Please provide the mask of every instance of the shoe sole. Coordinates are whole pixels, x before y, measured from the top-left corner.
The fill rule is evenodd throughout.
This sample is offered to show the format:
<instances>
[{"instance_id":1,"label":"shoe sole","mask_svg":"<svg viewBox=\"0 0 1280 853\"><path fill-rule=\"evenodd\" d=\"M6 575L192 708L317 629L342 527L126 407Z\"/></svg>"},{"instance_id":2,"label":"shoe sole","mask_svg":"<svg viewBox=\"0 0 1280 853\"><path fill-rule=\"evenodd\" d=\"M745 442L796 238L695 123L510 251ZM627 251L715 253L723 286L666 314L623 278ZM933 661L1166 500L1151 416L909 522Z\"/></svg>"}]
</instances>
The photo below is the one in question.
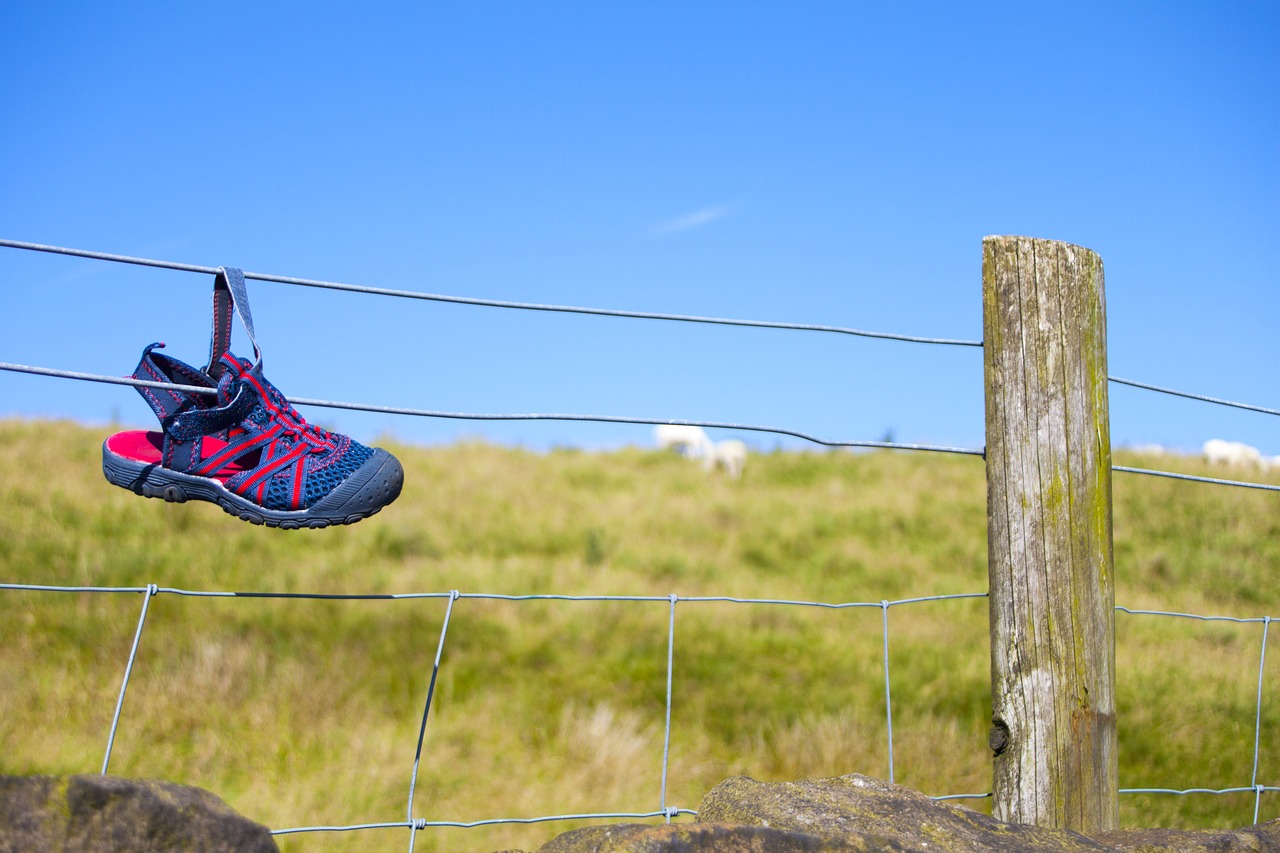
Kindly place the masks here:
<instances>
[{"instance_id":1,"label":"shoe sole","mask_svg":"<svg viewBox=\"0 0 1280 853\"><path fill-rule=\"evenodd\" d=\"M141 496L179 503L194 500L215 503L227 513L250 523L288 530L308 528L317 529L335 525L352 524L375 514L398 497L403 485L403 468L395 457L380 448L374 448L372 456L329 494L307 510L291 511L271 510L253 503L229 490L218 480L173 471L155 463L145 463L122 456L108 449L104 441L103 450L103 473L109 482Z\"/></svg>"}]
</instances>

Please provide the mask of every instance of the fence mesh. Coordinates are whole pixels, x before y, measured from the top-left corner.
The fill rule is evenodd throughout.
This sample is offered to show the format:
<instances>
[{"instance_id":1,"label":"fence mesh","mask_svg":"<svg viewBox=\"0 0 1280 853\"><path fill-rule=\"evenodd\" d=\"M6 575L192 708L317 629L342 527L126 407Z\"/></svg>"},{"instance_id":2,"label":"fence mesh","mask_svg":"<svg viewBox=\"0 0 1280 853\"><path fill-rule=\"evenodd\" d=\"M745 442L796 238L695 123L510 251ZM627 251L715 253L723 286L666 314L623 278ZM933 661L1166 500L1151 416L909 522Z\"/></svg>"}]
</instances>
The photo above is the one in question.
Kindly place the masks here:
<instances>
[{"instance_id":1,"label":"fence mesh","mask_svg":"<svg viewBox=\"0 0 1280 853\"><path fill-rule=\"evenodd\" d=\"M140 596L139 612L127 658L121 662L120 684L105 742L101 773L109 772L113 751L128 739L129 689L139 665L140 649L148 661L165 654L163 631L149 627L163 599L356 603L430 600L443 609L431 660L409 662L422 699L416 718L416 745L405 747L406 805L403 815L377 814L362 822L325 822L326 815L316 815L317 822L272 830L278 835L361 832L391 829L408 830L411 851L418 833L435 828L472 828L491 825L602 820L670 820L697 812L686 803L671 802L673 709L678 707L681 623L687 612L714 607L870 612L879 618L884 729L885 778L894 782L901 768L895 764L895 687L913 676L892 666L892 612L986 598L986 592L930 595L893 600L834 602L717 596L570 595L542 594L516 595L454 590L403 594L204 590L149 585L140 587L68 586L0 583L7 595ZM650 756L657 785L650 799L596 811L529 815L503 815L500 803L494 803L496 815L473 817L442 816L420 798L420 781L432 772L431 721L440 677L447 671L457 612L480 602L520 605L531 602L595 603L613 606L662 608L661 637L648 645L661 648L661 747ZM1250 795L1254 822L1258 820L1264 796L1280 789L1266 784L1268 768L1262 762L1270 616L1219 616L1117 607L1125 620L1233 626L1241 630L1257 629L1256 676L1252 719L1206 722L1237 727L1252 740L1251 766L1233 767L1221 784L1197 785L1197 780L1175 780L1173 785L1121 787L1124 796ZM310 287L324 287L398 298L415 298L518 310L559 311L635 319L731 325L853 335L909 342L965 347L982 346L980 341L880 333L841 327L476 299L248 273L246 277ZM483 419L534 419L652 424L670 423L790 435L819 445L933 451L981 457L983 449L818 437L789 427L612 415L459 413L324 400L294 399L295 404L354 409L412 416ZM211 274L214 268L2 240L0 246ZM1269 491L1280 490L1278 485L1116 465L1117 471ZM1147 390L1275 416L1279 410L1112 377L1111 381ZM133 384L141 382L104 375L4 362L0 369L63 379ZM932 793L939 800L979 800L991 796L986 792L943 791Z\"/></svg>"},{"instance_id":2,"label":"fence mesh","mask_svg":"<svg viewBox=\"0 0 1280 853\"><path fill-rule=\"evenodd\" d=\"M862 610L878 611L883 675L883 709L886 733L884 778L895 781L894 718L893 690L895 682L909 681L912 673L894 672L891 666L891 611L923 605L987 598L983 592L922 596L896 600L835 602L705 596L558 595L548 594L520 595L457 591L392 594L372 593L333 594L300 592L197 590L149 585L145 587L58 586L4 583L0 588L10 593L140 595L139 614L126 660L122 661L120 686L105 743L101 772L107 774L128 704L127 696L155 599L172 596L195 599L372 602L434 600L445 605L433 658L428 667L416 667L425 697L417 729L418 737L406 775L408 808L402 820L385 815L355 823L317 823L274 829L275 834L288 835L402 828L414 833L431 828L471 828L496 825L578 821L672 819L682 815L696 815L696 809L668 802L674 685L679 663L678 614L687 608L720 605L754 608L801 608L834 611ZM661 749L651 756L660 785L652 801L634 803L632 808L537 815L500 815L477 818L460 818L436 814L414 800L420 776L431 772L431 749L426 749L433 698L442 667L447 665L448 643L455 606L479 602L593 602L662 607L668 612L664 624L664 695ZM1280 787L1266 784L1260 761L1263 743L1263 707L1266 694L1266 654L1272 616L1243 617L1146 610L1117 606L1117 613L1136 619L1255 627L1257 632L1255 687L1250 720L1214 720L1206 725L1229 725L1247 730L1252 747L1251 764L1233 769L1234 784L1177 787L1133 786L1120 788L1123 795L1207 795L1250 794L1253 800L1252 819L1257 822L1264 794L1280 791ZM938 800L978 800L990 797L990 792L950 792L932 794ZM148 640L152 658L166 653L163 636Z\"/></svg>"}]
</instances>

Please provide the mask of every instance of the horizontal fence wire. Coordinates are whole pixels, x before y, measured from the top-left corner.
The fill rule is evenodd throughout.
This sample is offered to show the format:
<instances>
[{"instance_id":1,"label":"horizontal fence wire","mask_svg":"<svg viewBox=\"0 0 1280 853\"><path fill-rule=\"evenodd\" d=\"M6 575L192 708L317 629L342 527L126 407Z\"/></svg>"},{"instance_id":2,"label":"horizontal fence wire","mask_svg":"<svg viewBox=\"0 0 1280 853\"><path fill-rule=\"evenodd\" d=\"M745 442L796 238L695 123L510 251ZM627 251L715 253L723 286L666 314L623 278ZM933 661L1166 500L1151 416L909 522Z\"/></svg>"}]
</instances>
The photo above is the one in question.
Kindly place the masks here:
<instances>
[{"instance_id":1,"label":"horizontal fence wire","mask_svg":"<svg viewBox=\"0 0 1280 853\"><path fill-rule=\"evenodd\" d=\"M284 284L487 307L580 314L650 320L673 321L786 330L823 332L897 341L981 348L981 340L930 337L878 332L828 325L779 322L486 299L417 292L245 271L244 278ZM820 446L905 450L984 456L985 449L917 443L827 439L794 429L764 425L664 418L564 413L467 413L306 398L289 398L291 404L407 416L485 421L544 421L696 426L703 428L755 432L794 437ZM0 238L0 246L83 258L213 275L219 268ZM0 362L0 370L87 381L178 390L188 393L213 394L213 389L11 363ZM1155 392L1280 416L1279 410L1202 395L1112 376L1109 381ZM1280 485L1198 476L1151 469L1115 465L1115 471L1278 492Z\"/></svg>"},{"instance_id":2,"label":"horizontal fence wire","mask_svg":"<svg viewBox=\"0 0 1280 853\"><path fill-rule=\"evenodd\" d=\"M668 805L667 794L671 733L672 681L676 663L675 646L677 605L719 603L749 606L786 606L836 610L877 608L882 612L884 692L888 754L887 779L894 782L894 753L892 679L888 649L890 634L888 614L891 608L928 603L987 598L986 592L940 594L890 600L832 602L812 600L718 596L572 594L517 594L482 592L342 593L211 590L188 589L155 585L114 587L0 583L0 591L58 593L143 594L144 604L129 654L111 726L102 771L106 774L145 623L150 599L160 595L211 598L347 601L441 599L448 602L427 690L409 786L409 813L404 820L346 824L319 824L272 829L274 835L390 829L409 829L411 852L417 832L432 828L471 828L496 825L596 820L635 820L697 815L697 810ZM659 806L656 810L612 811L458 820L429 819L415 816L414 795L435 685L441 668L453 606L461 600L665 603L669 606L666 658L666 699ZM1263 794L1280 792L1280 788L1258 782L1267 639L1272 616L1241 617L1197 614L1115 606L1116 612L1133 616L1260 625L1262 632L1258 669L1251 776L1250 784L1221 788L1130 787L1118 790L1123 795L1173 795L1254 793L1254 823L1258 818ZM990 799L992 792L946 794L930 797L937 801Z\"/></svg>"},{"instance_id":3,"label":"horizontal fence wire","mask_svg":"<svg viewBox=\"0 0 1280 853\"><path fill-rule=\"evenodd\" d=\"M1232 407L1271 415L1280 416L1280 409L1271 408L1204 395L1177 390L1113 376L1109 376L1109 381L1115 383L1168 395L1176 396L1227 407Z\"/></svg>"},{"instance_id":4,"label":"horizontal fence wire","mask_svg":"<svg viewBox=\"0 0 1280 853\"><path fill-rule=\"evenodd\" d=\"M641 425L679 425L715 429L745 431L790 436L823 446L921 451L978 456L984 455L984 449L926 444L860 440L839 440L824 438L788 428L755 424L648 417L558 413L467 413L374 405L288 396L290 404L378 413L446 419L490 421L551 421L607 423ZM0 362L0 370L60 378L181 391L185 393L215 394L217 389L70 371Z\"/></svg>"},{"instance_id":5,"label":"horizontal fence wire","mask_svg":"<svg viewBox=\"0 0 1280 853\"><path fill-rule=\"evenodd\" d=\"M648 812L630 812L586 813L542 816L523 818L499 818L470 821L433 821L421 818L404 821L340 825L327 825L305 826L271 830L274 836L315 832L346 832L371 829L404 828L419 831L429 828L474 828L504 824L526 825L560 821L592 820L643 819L662 817L671 818L680 815L696 815L696 811L688 809L670 809Z\"/></svg>"},{"instance_id":6,"label":"horizontal fence wire","mask_svg":"<svg viewBox=\"0 0 1280 853\"><path fill-rule=\"evenodd\" d=\"M756 424L661 418L579 414L517 413L467 413L371 405L291 396L287 398L291 404L421 417L486 421L543 421L590 422L641 425L678 425L714 429L745 431L794 437L820 446L930 452L985 457L985 449L941 445L863 440L839 440L820 437L793 429ZM216 389L31 366L0 362L0 370L52 377L214 395ZM1113 471L1268 491L1280 491L1280 485L1202 476L1160 470L1114 465Z\"/></svg>"},{"instance_id":7,"label":"horizontal fence wire","mask_svg":"<svg viewBox=\"0 0 1280 853\"><path fill-rule=\"evenodd\" d=\"M1118 472L1160 477L1179 480L1252 489L1268 491L1280 491L1280 485L1264 483L1216 478L1159 470L1125 466L1113 466L1113 470Z\"/></svg>"},{"instance_id":8,"label":"horizontal fence wire","mask_svg":"<svg viewBox=\"0 0 1280 853\"><path fill-rule=\"evenodd\" d=\"M881 610L884 651L885 703L887 720L888 778L894 781L891 686L888 651L888 610L893 607L987 597L985 593L965 593L924 596L895 600L836 602L771 598L748 598L727 596L629 595L510 594L481 592L427 592L396 594L197 590L151 585L140 587L70 586L0 583L0 590L63 593L125 593L144 594L144 608L126 666L115 716L113 717L103 769L105 774L116 737L121 713L151 597L163 594L201 598L243 598L304 600L381 600L448 599L448 604L427 691L410 783L408 817L403 821L375 822L347 825L319 825L272 830L276 834L331 831L338 832L385 828L408 828L413 833L428 827L475 827L484 825L594 819L631 819L665 817L668 821L680 815L696 815L696 810L667 805L671 725L672 685L675 663L676 604L724 603L747 606L784 606L839 610L863 608ZM668 603L670 608L667 636L666 700L659 808L654 811L616 812L528 817L507 817L470 821L428 820L414 816L413 801L431 702L445 647L445 640L454 603L463 599L517 602L539 601ZM990 794L947 794L945 799L982 798Z\"/></svg>"},{"instance_id":9,"label":"horizontal fence wire","mask_svg":"<svg viewBox=\"0 0 1280 853\"><path fill-rule=\"evenodd\" d=\"M592 315L622 318L673 321L799 331L813 331L906 342L982 348L982 340L921 336L880 332L831 325L743 319L524 302L438 294L335 282L262 273L243 272L246 279L359 293L487 307ZM0 246L114 262L215 275L218 267L190 264L12 240L0 238ZM1111 382L1154 392L1225 406L1280 416L1280 410L1166 387L1110 375Z\"/></svg>"},{"instance_id":10,"label":"horizontal fence wire","mask_svg":"<svg viewBox=\"0 0 1280 853\"><path fill-rule=\"evenodd\" d=\"M433 592L394 594L368 593L338 594L195 590L150 585L140 587L67 586L0 583L0 590L16 591L143 594L143 602L110 728L102 772L106 774L152 597L163 594L193 597L350 600L445 599L449 600L426 695L408 793L408 812L406 820L360 824L304 826L273 830L276 835L310 832L338 832L379 829L410 829L410 851L417 831L432 827L464 827L574 820L667 818L697 813L693 810L667 805L667 792L677 605L717 602L745 605L795 606L831 609L880 608L881 620L889 781L895 776L889 647L889 611L892 607L957 599L986 597L986 593L968 593L871 602L828 602L722 596L633 596ZM427 724L453 606L462 599L640 602L668 602L666 697L661 789L657 811L492 818L475 821L441 821L415 817L414 796ZM247 279L375 295L495 308L838 334L914 343L981 348L982 341L885 333L835 326L482 299L246 272ZM830 440L792 429L755 424L607 415L528 413L523 414L465 413L292 397L292 404L411 416L488 421L578 421L648 425L673 424L791 436L816 444L834 447L931 451L984 457L985 449L894 442ZM1258 783L1267 632L1272 617L1242 618L1116 608L1130 615L1261 624L1263 637L1259 666L1251 783L1247 786L1218 789L1121 788L1123 794L1216 794L1255 792L1255 823L1263 794L1280 789ZM219 268L0 239L0 246L211 275ZM0 362L0 370L44 376L143 387L172 388L190 393L213 394L213 389ZM1112 376L1110 382L1188 399L1278 416L1280 410L1167 388ZM1279 492L1278 485L1200 476L1128 466L1112 466L1115 471ZM989 793L938 795L937 800L990 798Z\"/></svg>"},{"instance_id":11,"label":"horizontal fence wire","mask_svg":"<svg viewBox=\"0 0 1280 853\"><path fill-rule=\"evenodd\" d=\"M244 271L244 278L284 284L394 297L487 307L559 313L569 313L622 318L669 321L799 331L812 331L915 343L971 347L982 347L982 341L908 335L872 331L829 325L796 323L677 314L474 298L351 284ZM1 239L0 246L61 254L93 259L215 275L219 267L202 266Z\"/></svg>"}]
</instances>

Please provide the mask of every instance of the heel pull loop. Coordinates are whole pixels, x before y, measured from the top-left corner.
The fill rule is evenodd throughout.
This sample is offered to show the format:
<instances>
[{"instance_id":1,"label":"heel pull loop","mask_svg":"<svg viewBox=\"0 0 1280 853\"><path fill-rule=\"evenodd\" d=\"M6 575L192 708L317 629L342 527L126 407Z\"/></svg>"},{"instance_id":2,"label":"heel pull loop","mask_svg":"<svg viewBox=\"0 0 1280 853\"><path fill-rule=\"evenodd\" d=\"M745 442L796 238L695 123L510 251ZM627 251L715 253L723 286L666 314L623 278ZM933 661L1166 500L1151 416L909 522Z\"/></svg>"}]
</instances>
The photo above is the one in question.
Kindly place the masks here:
<instances>
[{"instance_id":1,"label":"heel pull loop","mask_svg":"<svg viewBox=\"0 0 1280 853\"><path fill-rule=\"evenodd\" d=\"M219 267L214 281L213 302L213 315L210 357L205 373L217 380L226 369L220 360L222 356L229 351L231 338L233 309L238 316L253 346L255 363L261 363L261 354L256 340L243 271L233 267Z\"/></svg>"}]
</instances>

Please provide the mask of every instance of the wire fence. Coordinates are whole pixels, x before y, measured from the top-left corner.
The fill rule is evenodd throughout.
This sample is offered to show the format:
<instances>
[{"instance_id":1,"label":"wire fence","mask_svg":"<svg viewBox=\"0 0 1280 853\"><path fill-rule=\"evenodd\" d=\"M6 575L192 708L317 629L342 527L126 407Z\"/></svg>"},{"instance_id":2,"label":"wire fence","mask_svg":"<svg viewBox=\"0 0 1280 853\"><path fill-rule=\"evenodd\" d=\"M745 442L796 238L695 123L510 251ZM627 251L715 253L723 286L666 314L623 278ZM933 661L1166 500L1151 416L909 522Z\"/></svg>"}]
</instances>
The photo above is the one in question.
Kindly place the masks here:
<instances>
[{"instance_id":1,"label":"wire fence","mask_svg":"<svg viewBox=\"0 0 1280 853\"><path fill-rule=\"evenodd\" d=\"M672 730L673 684L677 663L677 616L679 609L712 603L834 610L868 609L880 611L884 709L887 755L885 779L895 782L893 672L890 661L890 610L912 606L986 598L985 591L876 601L832 602L719 596L574 595L542 594L517 595L478 592L360 593L341 594L296 592L199 590L150 585L140 587L70 586L0 583L0 589L12 593L141 594L142 603L106 739L101 773L108 772L126 702L126 698L154 597L173 596L209 599L276 599L346 601L385 601L433 599L445 602L446 608L425 691L416 744L407 778L407 807L404 819L345 824L317 824L273 829L275 835L356 831L398 828L410 830L410 851L417 832L431 828L472 828L502 824L527 824L571 821L664 819L668 822L681 815L696 816L697 810L668 802ZM470 821L421 816L414 799L420 775L430 767L423 764L424 742L456 604L465 600L662 603L668 606L665 642L665 699L661 753L653 759L660 764L661 788L653 802L631 811L604 810L584 813L494 817ZM1250 765L1240 770L1239 785L1216 788L1121 787L1120 794L1213 795L1252 793L1254 797L1253 821L1257 822L1264 794L1280 792L1280 788L1260 781L1267 641L1273 616L1238 617L1137 609L1117 605L1116 612L1137 618L1157 618L1260 626ZM991 792L955 792L933 796L938 801L989 799ZM1223 726L1233 721L1216 721Z\"/></svg>"},{"instance_id":2,"label":"wire fence","mask_svg":"<svg viewBox=\"0 0 1280 853\"><path fill-rule=\"evenodd\" d=\"M345 825L316 825L274 829L276 835L400 828L409 830L411 852L418 832L433 827L476 827L481 825L599 819L666 819L697 812L668 802L673 674L676 664L677 609L715 602L746 606L880 610L888 780L895 781L889 613L891 609L956 600L986 598L985 592L925 596L906 599L839 603L718 596L511 595L459 591L398 594L337 594L193 590L157 586L133 587L64 586L0 583L0 590L50 593L141 594L142 604L110 726L101 771L107 774L135 663L153 599L161 595L201 598L258 598L354 600L439 599L446 607L420 719L417 742L407 782L407 807L404 819ZM654 801L634 811L489 818L475 821L457 821L422 817L414 802L423 759L423 745L455 605L473 599L516 601L555 600L668 603L665 716L661 758L661 790ZM399 298L418 299L517 310L561 312L645 320L725 325L849 335L910 343L981 348L982 341L894 334L842 327L494 300L425 293L246 272L245 278ZM558 413L467 413L306 398L289 398L293 404L419 417L482 420L539 420L642 424L675 424L766 433L794 437L822 446L893 449L984 456L982 448L821 437L791 427L635 416ZM1271 616L1239 617L1201 615L1117 607L1117 612L1138 618L1158 618L1260 625L1261 631L1251 769L1240 774L1241 785L1223 788L1121 788L1122 794L1225 794L1253 792L1256 823L1263 794L1280 790L1259 781L1266 651ZM146 387L168 387L191 393L215 393L212 389L0 361L0 370L64 379ZM0 246L205 274L216 274L217 268L0 239ZM1250 489L1280 491L1280 485L1117 465L1115 471ZM1280 415L1280 410L1109 376L1110 381L1154 392L1271 415ZM950 793L934 797L939 800L982 799L991 793Z\"/></svg>"},{"instance_id":3,"label":"wire fence","mask_svg":"<svg viewBox=\"0 0 1280 853\"><path fill-rule=\"evenodd\" d=\"M621 318L707 324L846 335L911 343L959 347L982 347L980 340L908 335L829 325L780 322L485 299L368 286L245 271L244 278L293 285L385 296L506 309L580 314ZM486 421L543 421L619 423L642 425L672 424L789 436L827 447L906 450L984 456L984 448L822 437L790 427L644 416L567 413L496 413L452 412L417 408L309 398L289 397L291 404L406 416ZM0 239L0 247L12 248L211 275L219 268L4 239ZM103 374L0 361L0 370L91 382L173 389L188 393L215 394L213 389L147 381ZM1280 410L1188 392L1112 376L1109 381L1159 393L1278 416ZM1125 466L1112 466L1116 471L1279 492L1280 485L1222 478L1205 477L1176 472Z\"/></svg>"}]
</instances>

